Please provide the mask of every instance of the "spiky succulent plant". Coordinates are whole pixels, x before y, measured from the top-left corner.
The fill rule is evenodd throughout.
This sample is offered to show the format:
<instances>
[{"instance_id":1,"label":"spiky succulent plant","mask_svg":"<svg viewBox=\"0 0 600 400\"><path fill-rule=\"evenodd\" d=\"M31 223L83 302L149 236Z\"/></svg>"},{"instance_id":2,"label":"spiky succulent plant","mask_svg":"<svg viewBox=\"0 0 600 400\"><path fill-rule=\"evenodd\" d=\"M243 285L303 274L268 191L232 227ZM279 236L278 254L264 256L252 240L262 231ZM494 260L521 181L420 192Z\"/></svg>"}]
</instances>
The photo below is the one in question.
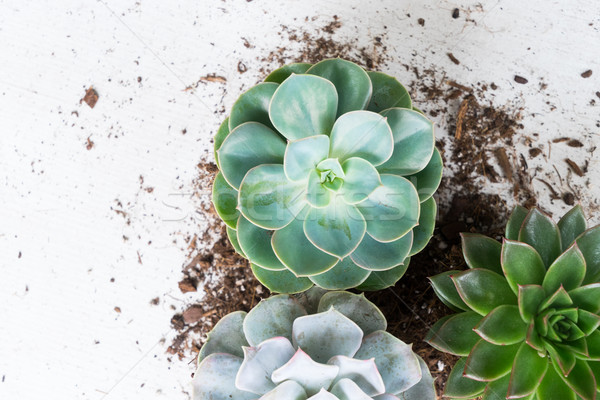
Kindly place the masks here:
<instances>
[{"instance_id":1,"label":"spiky succulent plant","mask_svg":"<svg viewBox=\"0 0 600 400\"><path fill-rule=\"evenodd\" d=\"M199 364L193 380L194 400L242 400L246 399L275 400L372 400L432 400L436 398L432 378L423 360L414 353L410 346L386 332L386 320L377 307L360 295L340 291L330 292L314 287L298 296L276 295L262 301L248 313L234 312L221 319L211 332L199 355Z\"/></svg>"},{"instance_id":2,"label":"spiky succulent plant","mask_svg":"<svg viewBox=\"0 0 600 400\"><path fill-rule=\"evenodd\" d=\"M394 284L406 271L410 256L422 250L432 235L437 205L432 197L441 180L442 164L440 153L434 148L433 124L413 107L407 91L396 79L379 72L367 72L352 62L330 58L316 64L291 64L274 71L266 80L242 94L233 106L229 118L224 121L215 137L215 156L219 170L213 188L213 202L217 212L227 225L228 236L238 252L249 260L256 277L272 291L284 293L301 292L314 285L333 290L357 287L364 290L377 290Z\"/></svg>"},{"instance_id":3,"label":"spiky succulent plant","mask_svg":"<svg viewBox=\"0 0 600 400\"><path fill-rule=\"evenodd\" d=\"M502 244L490 238L475 234L462 234L463 253L469 269L465 271L449 271L430 278L433 288L443 302L460 313L445 317L433 325L426 341L436 348L462 357L453 368L444 395L453 398L473 398L483 395L483 399L593 400L597 397L600 379L600 226L586 230L586 220L580 206L576 206L563 216L557 224L536 208L530 211L518 206L510 217Z\"/></svg>"}]
</instances>

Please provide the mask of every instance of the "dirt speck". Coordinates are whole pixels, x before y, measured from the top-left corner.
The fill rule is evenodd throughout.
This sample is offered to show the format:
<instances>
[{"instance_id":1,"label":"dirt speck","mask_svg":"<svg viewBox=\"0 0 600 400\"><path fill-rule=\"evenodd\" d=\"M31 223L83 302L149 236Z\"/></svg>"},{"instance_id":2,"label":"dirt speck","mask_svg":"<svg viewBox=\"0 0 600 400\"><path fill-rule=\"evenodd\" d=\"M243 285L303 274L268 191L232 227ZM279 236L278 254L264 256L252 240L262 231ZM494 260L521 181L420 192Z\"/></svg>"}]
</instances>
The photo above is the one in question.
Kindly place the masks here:
<instances>
[{"instance_id":1,"label":"dirt speck","mask_svg":"<svg viewBox=\"0 0 600 400\"><path fill-rule=\"evenodd\" d=\"M446 54L452 62L457 65L460 65L460 61L453 55L454 54L450 52Z\"/></svg>"},{"instance_id":2,"label":"dirt speck","mask_svg":"<svg viewBox=\"0 0 600 400\"><path fill-rule=\"evenodd\" d=\"M419 18L418 21L417 21L420 26L425 26L425 19L421 18Z\"/></svg>"},{"instance_id":3,"label":"dirt speck","mask_svg":"<svg viewBox=\"0 0 600 400\"><path fill-rule=\"evenodd\" d=\"M588 78L592 76L593 72L591 69L586 70L585 72L581 73L581 77L584 78Z\"/></svg>"},{"instance_id":4,"label":"dirt speck","mask_svg":"<svg viewBox=\"0 0 600 400\"><path fill-rule=\"evenodd\" d=\"M520 84L527 84L528 82L529 81L525 78L521 76L517 75L514 76L514 81Z\"/></svg>"},{"instance_id":5,"label":"dirt speck","mask_svg":"<svg viewBox=\"0 0 600 400\"><path fill-rule=\"evenodd\" d=\"M95 106L99 98L99 96L96 90L91 86L87 89L87 90L84 96L80 101L81 104L81 102L85 102L89 107L93 109Z\"/></svg>"},{"instance_id":6,"label":"dirt speck","mask_svg":"<svg viewBox=\"0 0 600 400\"><path fill-rule=\"evenodd\" d=\"M88 151L92 149L94 147L95 143L91 140L91 136L86 139L86 148Z\"/></svg>"},{"instance_id":7,"label":"dirt speck","mask_svg":"<svg viewBox=\"0 0 600 400\"><path fill-rule=\"evenodd\" d=\"M459 18L460 14L460 10L457 8L455 8L452 13L452 18L455 19Z\"/></svg>"}]
</instances>

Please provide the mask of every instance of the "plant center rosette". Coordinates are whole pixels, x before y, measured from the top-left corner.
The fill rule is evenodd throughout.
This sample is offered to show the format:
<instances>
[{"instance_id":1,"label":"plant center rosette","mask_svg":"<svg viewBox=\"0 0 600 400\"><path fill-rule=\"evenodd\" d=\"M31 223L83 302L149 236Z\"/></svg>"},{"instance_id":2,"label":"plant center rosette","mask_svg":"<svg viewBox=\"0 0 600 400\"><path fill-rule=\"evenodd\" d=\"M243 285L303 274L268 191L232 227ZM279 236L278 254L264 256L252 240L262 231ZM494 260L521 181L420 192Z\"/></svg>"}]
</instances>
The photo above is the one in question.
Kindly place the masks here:
<instances>
[{"instance_id":1,"label":"plant center rosette","mask_svg":"<svg viewBox=\"0 0 600 400\"><path fill-rule=\"evenodd\" d=\"M592 400L597 398L600 378L600 226L586 230L586 220L580 206L575 206L557 224L537 209L516 208L510 217L502 244L490 238L475 234L463 234L463 253L469 269L465 271L449 271L430 278L434 289L444 303L459 313L445 317L433 326L426 340L437 349L462 357L453 368L445 389L445 396L452 398L475 398L483 395L483 399Z\"/></svg>"},{"instance_id":2,"label":"plant center rosette","mask_svg":"<svg viewBox=\"0 0 600 400\"><path fill-rule=\"evenodd\" d=\"M432 378L424 362L412 351L411 347L385 331L387 323L378 308L362 296L340 291L327 293L316 287L299 296L277 295L262 301L248 313L234 312L224 317L209 334L199 356L199 365L194 377L194 400L282 400L368 400L432 400L436 398Z\"/></svg>"},{"instance_id":3,"label":"plant center rosette","mask_svg":"<svg viewBox=\"0 0 600 400\"><path fill-rule=\"evenodd\" d=\"M437 205L432 197L441 180L442 164L440 153L434 148L433 123L413 108L408 92L396 79L379 72L367 72L352 62L332 58L315 64L290 64L272 73L266 80L241 95L232 108L230 116L221 126L215 138L215 157L220 170L213 185L213 202L217 212L227 225L228 235L237 252L248 259L257 278L272 291L284 293L302 292L314 285L333 290L357 287L363 290L377 290L394 284L406 271L410 257L424 248L432 235Z\"/></svg>"}]
</instances>

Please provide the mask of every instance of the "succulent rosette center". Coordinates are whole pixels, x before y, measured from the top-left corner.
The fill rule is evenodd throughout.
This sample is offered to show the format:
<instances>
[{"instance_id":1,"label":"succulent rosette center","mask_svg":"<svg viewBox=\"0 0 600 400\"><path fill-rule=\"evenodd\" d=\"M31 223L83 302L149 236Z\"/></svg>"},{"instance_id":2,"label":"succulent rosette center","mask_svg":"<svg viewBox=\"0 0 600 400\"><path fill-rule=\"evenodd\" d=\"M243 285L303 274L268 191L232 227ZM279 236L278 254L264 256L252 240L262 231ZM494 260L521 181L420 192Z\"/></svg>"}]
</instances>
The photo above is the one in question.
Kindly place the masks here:
<instances>
[{"instance_id":1,"label":"succulent rosette center","mask_svg":"<svg viewBox=\"0 0 600 400\"><path fill-rule=\"evenodd\" d=\"M337 58L314 64L292 64L275 71L263 82L240 96L215 138L216 160L220 170L213 187L213 202L218 213L227 225L229 238L238 252L249 260L256 277L273 292L298 293L314 285L331 290L357 287L366 290L374 290L393 285L405 272L411 256L422 250L432 235L436 209L432 196L440 183L442 167L441 157L434 145L433 125L424 115L414 110L408 93L394 78L378 72L367 72L355 64Z\"/></svg>"},{"instance_id":2,"label":"succulent rosette center","mask_svg":"<svg viewBox=\"0 0 600 400\"><path fill-rule=\"evenodd\" d=\"M320 289L313 289L301 297L275 296L263 301L248 313L238 312L227 315L214 328L200 353L198 369L194 378L194 400L254 399L267 400L353 400L370 399L389 400L410 399L435 400L433 381L424 362L412 352L411 346L385 332L386 322L379 310L362 296L344 292L331 292L324 295Z\"/></svg>"},{"instance_id":3,"label":"succulent rosette center","mask_svg":"<svg viewBox=\"0 0 600 400\"><path fill-rule=\"evenodd\" d=\"M596 400L598 394L600 378L600 226L586 230L586 220L579 206L575 206L557 224L537 209L528 211L518 206L509 219L503 243L478 234L463 234L463 252L469 269L465 271L450 271L431 278L433 287L442 301L459 313L445 317L434 325L427 338L428 342L436 348L462 357L453 369L445 391L446 397L475 398L482 395L484 399L502 398L511 399L521 398L541 400L562 399Z\"/></svg>"}]
</instances>

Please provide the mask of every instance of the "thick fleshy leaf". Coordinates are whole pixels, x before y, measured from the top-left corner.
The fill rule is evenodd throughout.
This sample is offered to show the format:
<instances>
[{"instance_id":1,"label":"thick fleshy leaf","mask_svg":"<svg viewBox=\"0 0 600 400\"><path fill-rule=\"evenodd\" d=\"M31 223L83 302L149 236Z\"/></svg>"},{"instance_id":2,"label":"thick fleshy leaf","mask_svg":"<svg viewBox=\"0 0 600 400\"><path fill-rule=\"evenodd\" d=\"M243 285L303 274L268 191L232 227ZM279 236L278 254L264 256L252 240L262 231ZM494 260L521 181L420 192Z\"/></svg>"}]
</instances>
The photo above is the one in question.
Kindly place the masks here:
<instances>
[{"instance_id":1,"label":"thick fleshy leaf","mask_svg":"<svg viewBox=\"0 0 600 400\"><path fill-rule=\"evenodd\" d=\"M470 311L469 307L464 302L460 296L454 283L450 277L460 271L450 270L429 278L435 293L442 302L455 311Z\"/></svg>"},{"instance_id":2,"label":"thick fleshy leaf","mask_svg":"<svg viewBox=\"0 0 600 400\"><path fill-rule=\"evenodd\" d=\"M241 215L237 225L237 238L241 248L248 259L262 268L276 271L280 271L286 268L279 260L272 249L271 240L273 232L268 230L263 229L253 224Z\"/></svg>"},{"instance_id":3,"label":"thick fleshy leaf","mask_svg":"<svg viewBox=\"0 0 600 400\"><path fill-rule=\"evenodd\" d=\"M268 164L256 167L248 172L240 186L239 197L239 207L244 217L254 224L265 229L272 230L280 229L289 224L302 209L305 204L303 193L306 187L301 183L295 183L288 180L283 170L283 165Z\"/></svg>"},{"instance_id":4,"label":"thick fleshy leaf","mask_svg":"<svg viewBox=\"0 0 600 400\"><path fill-rule=\"evenodd\" d=\"M422 378L418 383L407 390L403 392L398 394L400 400L434 400L437 398L436 391L433 378L426 364L421 357L417 356L420 365Z\"/></svg>"},{"instance_id":5,"label":"thick fleshy leaf","mask_svg":"<svg viewBox=\"0 0 600 400\"><path fill-rule=\"evenodd\" d=\"M363 336L363 332L357 324L333 308L331 308L327 311L297 318L293 324L293 342L294 346L301 348L316 362L326 363L332 357L336 355L343 355L352 357L360 347Z\"/></svg>"},{"instance_id":6,"label":"thick fleshy leaf","mask_svg":"<svg viewBox=\"0 0 600 400\"><path fill-rule=\"evenodd\" d=\"M586 343L588 347L589 360L600 361L600 331L596 330L596 331L590 334L586 339ZM600 375L596 375L597 382L600 379ZM592 364L591 361L590 365ZM592 363L595 364L599 363Z\"/></svg>"},{"instance_id":7,"label":"thick fleshy leaf","mask_svg":"<svg viewBox=\"0 0 600 400\"><path fill-rule=\"evenodd\" d=\"M381 290L389 287L395 285L398 280L403 276L409 265L410 257L405 259L403 263L391 269L383 271L372 271L366 280L360 285L356 289L363 291L372 291Z\"/></svg>"},{"instance_id":8,"label":"thick fleshy leaf","mask_svg":"<svg viewBox=\"0 0 600 400\"><path fill-rule=\"evenodd\" d=\"M307 202L313 207L318 208L323 208L328 206L336 195L334 192L327 188L325 184L321 183L321 179L317 170L312 170L309 172L308 179L306 197ZM336 179L337 182L342 180Z\"/></svg>"},{"instance_id":9,"label":"thick fleshy leaf","mask_svg":"<svg viewBox=\"0 0 600 400\"><path fill-rule=\"evenodd\" d=\"M295 275L304 277L323 273L329 270L338 262L338 258L324 252L313 245L307 238L304 232L304 219L309 209L308 206L303 212L286 227L275 232L272 238L272 246L277 256L283 264L287 266Z\"/></svg>"},{"instance_id":10,"label":"thick fleshy leaf","mask_svg":"<svg viewBox=\"0 0 600 400\"><path fill-rule=\"evenodd\" d=\"M574 367L571 372L567 377L561 376L565 383L584 400L595 400L597 395L597 387L594 375L591 369L586 361L577 359Z\"/></svg>"},{"instance_id":11,"label":"thick fleshy leaf","mask_svg":"<svg viewBox=\"0 0 600 400\"><path fill-rule=\"evenodd\" d=\"M572 352L568 349L561 345L557 343L552 343L544 339L545 348L548 352L554 366L561 374L561 376L565 376L570 374L575 366L576 362L576 358Z\"/></svg>"},{"instance_id":12,"label":"thick fleshy leaf","mask_svg":"<svg viewBox=\"0 0 600 400\"><path fill-rule=\"evenodd\" d=\"M372 82L373 90L372 96L367 108L369 111L378 112L394 107L412 109L412 102L409 94L405 87L398 82L395 78L381 72L369 71L367 73Z\"/></svg>"},{"instance_id":13,"label":"thick fleshy leaf","mask_svg":"<svg viewBox=\"0 0 600 400\"><path fill-rule=\"evenodd\" d=\"M562 286L567 291L578 288L582 282L586 273L586 266L584 258L576 243L575 243L555 260L549 268L544 278L542 285L548 296Z\"/></svg>"},{"instance_id":14,"label":"thick fleshy leaf","mask_svg":"<svg viewBox=\"0 0 600 400\"><path fill-rule=\"evenodd\" d=\"M374 400L401 400L400 398L394 395L388 394L385 394L381 395L373 397Z\"/></svg>"},{"instance_id":15,"label":"thick fleshy leaf","mask_svg":"<svg viewBox=\"0 0 600 400\"><path fill-rule=\"evenodd\" d=\"M256 398L255 394L240 390L235 387L235 380L237 372L242 363L242 359L233 355L220 353L210 355L201 361L193 378L194 400L228 400L232 399L241 400L251 400Z\"/></svg>"},{"instance_id":16,"label":"thick fleshy leaf","mask_svg":"<svg viewBox=\"0 0 600 400\"><path fill-rule=\"evenodd\" d=\"M589 335L593 332L597 330L600 325L600 316L592 313L585 310L577 310L578 316L577 321L577 325L587 337Z\"/></svg>"},{"instance_id":17,"label":"thick fleshy leaf","mask_svg":"<svg viewBox=\"0 0 600 400\"><path fill-rule=\"evenodd\" d=\"M337 117L348 112L365 109L371 97L372 91L372 86L371 81L365 70L351 62L338 58L324 60L312 66L306 73L320 76L332 82L337 90L338 95L338 99Z\"/></svg>"},{"instance_id":18,"label":"thick fleshy leaf","mask_svg":"<svg viewBox=\"0 0 600 400\"><path fill-rule=\"evenodd\" d=\"M342 162L349 158L354 157L362 158L376 167L389 159L392 154L394 144L393 139L392 132L384 117L376 113L368 111L353 111L343 115L336 121L331 134L330 157L337 158Z\"/></svg>"},{"instance_id":19,"label":"thick fleshy leaf","mask_svg":"<svg viewBox=\"0 0 600 400\"><path fill-rule=\"evenodd\" d=\"M247 313L242 311L237 311L227 315L220 320L209 333L206 341L202 347L197 360L201 361L211 354L218 353L227 353L239 357L243 357L243 353L242 346L247 346L248 344L243 331L243 321Z\"/></svg>"},{"instance_id":20,"label":"thick fleshy leaf","mask_svg":"<svg viewBox=\"0 0 600 400\"><path fill-rule=\"evenodd\" d=\"M515 241L519 239L519 232L523 223L529 212L527 209L519 205L517 205L513 210L510 216L505 229L505 235L506 239Z\"/></svg>"},{"instance_id":21,"label":"thick fleshy leaf","mask_svg":"<svg viewBox=\"0 0 600 400\"><path fill-rule=\"evenodd\" d=\"M370 271L364 269L355 264L349 256L338 262L334 267L321 274L316 275L312 275L308 278L314 283L320 287L331 290L343 290L353 288L365 281L370 273Z\"/></svg>"},{"instance_id":22,"label":"thick fleshy leaf","mask_svg":"<svg viewBox=\"0 0 600 400\"><path fill-rule=\"evenodd\" d=\"M308 213L304 225L304 231L308 240L318 248L329 254L342 258L346 257L356 249L362 240L366 232L367 224L363 216L355 206L347 204L340 198L335 198L327 207L321 208L312 208Z\"/></svg>"},{"instance_id":23,"label":"thick fleshy leaf","mask_svg":"<svg viewBox=\"0 0 600 400\"><path fill-rule=\"evenodd\" d=\"M583 285L600 282L600 226L597 226L588 230L578 237L576 241L585 259L587 268L586 276L583 283Z\"/></svg>"},{"instance_id":24,"label":"thick fleshy leaf","mask_svg":"<svg viewBox=\"0 0 600 400\"><path fill-rule=\"evenodd\" d=\"M527 335L526 339L526 343L533 348L538 351L539 354L546 354L545 346L543 340L538 333L535 326L535 322L531 322L528 327Z\"/></svg>"},{"instance_id":25,"label":"thick fleshy leaf","mask_svg":"<svg viewBox=\"0 0 600 400\"><path fill-rule=\"evenodd\" d=\"M467 358L466 356L457 361L450 374L444 390L444 397L471 399L480 396L485 390L487 382L479 381L468 378L463 375Z\"/></svg>"},{"instance_id":26,"label":"thick fleshy leaf","mask_svg":"<svg viewBox=\"0 0 600 400\"><path fill-rule=\"evenodd\" d=\"M574 305L583 309L597 314L600 310L600 283L592 283L594 284L585 285L567 292L573 301Z\"/></svg>"},{"instance_id":27,"label":"thick fleshy leaf","mask_svg":"<svg viewBox=\"0 0 600 400\"><path fill-rule=\"evenodd\" d=\"M510 373L498 379L490 382L489 382L486 387L481 400L503 400L507 398L508 388L510 381ZM529 400L528 398L523 400Z\"/></svg>"},{"instance_id":28,"label":"thick fleshy leaf","mask_svg":"<svg viewBox=\"0 0 600 400\"><path fill-rule=\"evenodd\" d=\"M352 157L343 162L342 167L345 174L344 182L337 194L343 196L345 202L349 204L355 204L364 201L381 183L377 170L367 161L361 158Z\"/></svg>"},{"instance_id":29,"label":"thick fleshy leaf","mask_svg":"<svg viewBox=\"0 0 600 400\"><path fill-rule=\"evenodd\" d=\"M404 391L413 386L421 379L421 372L419 363L416 355L412 350L412 346L406 344L385 331L377 331L365 337L361 347L353 358L364 360L375 358L375 362L385 384L386 392L391 393L398 393Z\"/></svg>"},{"instance_id":30,"label":"thick fleshy leaf","mask_svg":"<svg viewBox=\"0 0 600 400\"><path fill-rule=\"evenodd\" d=\"M262 284L272 292L277 293L283 293L290 294L303 292L313 286L313 283L308 278L302 277L298 277L293 273L288 270L274 271L265 269L254 264L251 264L251 268L255 276L259 281Z\"/></svg>"},{"instance_id":31,"label":"thick fleshy leaf","mask_svg":"<svg viewBox=\"0 0 600 400\"><path fill-rule=\"evenodd\" d=\"M536 390L537 398L540 399L545 399L576 400L576 395L564 382L554 367L549 367L542 381Z\"/></svg>"},{"instance_id":32,"label":"thick fleshy leaf","mask_svg":"<svg viewBox=\"0 0 600 400\"><path fill-rule=\"evenodd\" d=\"M585 231L587 227L586 219L580 204L578 204L570 210L561 218L557 224L561 234L561 242L563 251L570 247L574 243L575 239Z\"/></svg>"},{"instance_id":33,"label":"thick fleshy leaf","mask_svg":"<svg viewBox=\"0 0 600 400\"><path fill-rule=\"evenodd\" d=\"M238 196L238 192L226 181L221 172L216 175L213 185L212 194L212 201L216 211L220 218L224 221L226 225L236 230L236 224L240 214L237 208Z\"/></svg>"},{"instance_id":34,"label":"thick fleshy leaf","mask_svg":"<svg viewBox=\"0 0 600 400\"><path fill-rule=\"evenodd\" d=\"M330 292L324 295L319 304L318 312L322 312L328 310L332 307L356 323L362 330L365 336L379 330L385 330L387 326L386 319L380 310L371 302L365 298L363 294L357 295L349 292L339 291L337 292Z\"/></svg>"},{"instance_id":35,"label":"thick fleshy leaf","mask_svg":"<svg viewBox=\"0 0 600 400\"><path fill-rule=\"evenodd\" d=\"M412 229L414 234L413 243L410 253L411 256L418 253L424 249L433 235L435 225L437 210L437 205L433 197L430 197L429 199L421 203L418 225Z\"/></svg>"},{"instance_id":36,"label":"thick fleshy leaf","mask_svg":"<svg viewBox=\"0 0 600 400\"><path fill-rule=\"evenodd\" d=\"M546 269L540 256L535 249L528 244L510 240L504 240L502 247L502 256L501 260L502 268L507 281L514 293L518 295L519 285L541 285L544 279L546 273Z\"/></svg>"},{"instance_id":37,"label":"thick fleshy leaf","mask_svg":"<svg viewBox=\"0 0 600 400\"><path fill-rule=\"evenodd\" d=\"M321 288L317 286L313 286L308 290L304 292L294 295L295 299L306 309L309 314L313 314L318 312L318 308L322 297L330 291Z\"/></svg>"},{"instance_id":38,"label":"thick fleshy leaf","mask_svg":"<svg viewBox=\"0 0 600 400\"><path fill-rule=\"evenodd\" d=\"M572 300L568 294L561 286L555 293L545 299L540 305L538 309L538 313L544 310L552 307L558 309L568 307L573 304Z\"/></svg>"},{"instance_id":39,"label":"thick fleshy leaf","mask_svg":"<svg viewBox=\"0 0 600 400\"><path fill-rule=\"evenodd\" d=\"M294 140L321 134L329 135L334 124L338 102L338 95L334 86L330 81L314 75L290 75L276 90L271 100L269 112L270 118L276 129L289 140Z\"/></svg>"},{"instance_id":40,"label":"thick fleshy leaf","mask_svg":"<svg viewBox=\"0 0 600 400\"><path fill-rule=\"evenodd\" d=\"M235 385L239 389L251 392L260 395L265 394L275 388L275 385L270 378L273 372L288 362L295 355L295 350L291 343L287 338L281 337L276 337L266 340L255 347L244 347L244 360L237 374Z\"/></svg>"},{"instance_id":41,"label":"thick fleshy leaf","mask_svg":"<svg viewBox=\"0 0 600 400\"><path fill-rule=\"evenodd\" d=\"M527 329L528 325L522 320L519 312L519 308L515 305L502 305L491 311L474 329L476 333L486 340L497 345L508 345L522 342L526 337Z\"/></svg>"},{"instance_id":42,"label":"thick fleshy leaf","mask_svg":"<svg viewBox=\"0 0 600 400\"><path fill-rule=\"evenodd\" d=\"M524 322L531 322L537 314L539 307L545 299L546 295L544 289L539 285L524 285L519 287L518 298L518 306L521 317Z\"/></svg>"},{"instance_id":43,"label":"thick fleshy leaf","mask_svg":"<svg viewBox=\"0 0 600 400\"><path fill-rule=\"evenodd\" d=\"M467 359L464 371L465 376L472 379L483 381L493 381L505 375L510 372L516 354L521 344L516 344L504 346L495 345L483 339L481 339L473 348Z\"/></svg>"},{"instance_id":44,"label":"thick fleshy leaf","mask_svg":"<svg viewBox=\"0 0 600 400\"><path fill-rule=\"evenodd\" d=\"M374 239L368 234L366 234L358 247L350 256L357 265L370 271L379 271L391 269L400 264L407 258L411 249L413 240L413 235L412 231L395 241L389 242L380 242Z\"/></svg>"},{"instance_id":45,"label":"thick fleshy leaf","mask_svg":"<svg viewBox=\"0 0 600 400\"><path fill-rule=\"evenodd\" d=\"M338 366L322 364L315 361L301 349L298 349L295 355L284 365L272 373L272 381L277 384L289 380L297 381L305 390L307 395L311 396L319 392L323 388L328 388L336 377L339 370Z\"/></svg>"},{"instance_id":46,"label":"thick fleshy leaf","mask_svg":"<svg viewBox=\"0 0 600 400\"><path fill-rule=\"evenodd\" d=\"M221 171L224 177L233 188L239 189L241 183L248 171L257 166L264 164L281 164L283 163L286 144L283 139L272 130L265 125L255 122L248 122L239 126L231 132L224 141L218 151Z\"/></svg>"},{"instance_id":47,"label":"thick fleshy leaf","mask_svg":"<svg viewBox=\"0 0 600 400\"><path fill-rule=\"evenodd\" d=\"M461 233L463 255L469 268L474 268L487 269L502 275L501 257L502 245L497 241L484 235L471 233Z\"/></svg>"},{"instance_id":48,"label":"thick fleshy leaf","mask_svg":"<svg viewBox=\"0 0 600 400\"><path fill-rule=\"evenodd\" d=\"M319 392L312 396L307 399L308 400L339 400L336 396L330 393L324 389L321 389Z\"/></svg>"},{"instance_id":49,"label":"thick fleshy leaf","mask_svg":"<svg viewBox=\"0 0 600 400\"><path fill-rule=\"evenodd\" d=\"M435 142L433 123L423 115L412 110L401 108L393 108L380 112L386 118L393 134L393 153L389 159L383 164L378 166L378 170L382 173L390 173L400 175L410 175L415 174L424 169L427 165L432 157Z\"/></svg>"},{"instance_id":50,"label":"thick fleshy leaf","mask_svg":"<svg viewBox=\"0 0 600 400\"><path fill-rule=\"evenodd\" d=\"M296 382L291 380L289 380L281 383L274 389L261 397L259 400L279 400L283 399L290 400L306 400L307 396L306 392L302 386Z\"/></svg>"},{"instance_id":51,"label":"thick fleshy leaf","mask_svg":"<svg viewBox=\"0 0 600 400\"><path fill-rule=\"evenodd\" d=\"M290 76L293 74L303 74L313 65L308 63L292 63L283 66L277 69L272 72L265 78L265 82L272 82L280 84Z\"/></svg>"},{"instance_id":52,"label":"thick fleshy leaf","mask_svg":"<svg viewBox=\"0 0 600 400\"><path fill-rule=\"evenodd\" d=\"M293 297L286 295L276 295L263 300L250 311L244 320L243 327L244 333L248 341L251 346L256 346L268 339L279 336L292 340L292 328L294 320L302 316L306 315L306 311Z\"/></svg>"},{"instance_id":53,"label":"thick fleshy leaf","mask_svg":"<svg viewBox=\"0 0 600 400\"><path fill-rule=\"evenodd\" d=\"M464 356L468 355L473 347L481 338L473 331L482 318L480 315L472 311L453 314L450 318L437 321L426 336L425 341L438 350L460 356Z\"/></svg>"},{"instance_id":54,"label":"thick fleshy leaf","mask_svg":"<svg viewBox=\"0 0 600 400\"><path fill-rule=\"evenodd\" d=\"M315 170L317 165L322 161L328 157L329 147L329 137L325 135L317 135L289 142L286 149L284 159L284 170L288 179L295 181L299 181L307 179L310 172Z\"/></svg>"},{"instance_id":55,"label":"thick fleshy leaf","mask_svg":"<svg viewBox=\"0 0 600 400\"><path fill-rule=\"evenodd\" d=\"M242 257L247 258L240 246L239 243L236 230L233 229L228 226L226 228L226 232L229 240L236 252L242 256Z\"/></svg>"},{"instance_id":56,"label":"thick fleshy leaf","mask_svg":"<svg viewBox=\"0 0 600 400\"><path fill-rule=\"evenodd\" d=\"M270 83L264 82L253 87L244 93L237 99L232 108L229 119L229 129L232 131L243 123L252 121L260 123L270 128L274 128L269 117L269 105L272 97L279 85L275 83Z\"/></svg>"},{"instance_id":57,"label":"thick fleshy leaf","mask_svg":"<svg viewBox=\"0 0 600 400\"><path fill-rule=\"evenodd\" d=\"M519 241L524 242L532 246L539 254L544 262L545 267L549 267L561 253L561 239L558 227L551 218L543 213L539 209L535 208L528 213L519 232Z\"/></svg>"},{"instance_id":58,"label":"thick fleshy leaf","mask_svg":"<svg viewBox=\"0 0 600 400\"><path fill-rule=\"evenodd\" d=\"M403 236L416 226L419 220L420 207L417 193L415 188L409 181L402 177L394 175L380 175L382 185L378 187L370 194L368 198L357 206L367 222L367 232L374 238L379 241L386 242L393 241Z\"/></svg>"},{"instance_id":59,"label":"thick fleshy leaf","mask_svg":"<svg viewBox=\"0 0 600 400\"><path fill-rule=\"evenodd\" d=\"M372 398L363 392L359 386L351 380L347 378L339 380L337 383L335 383L331 390L331 394L335 395L339 400L371 400Z\"/></svg>"},{"instance_id":60,"label":"thick fleshy leaf","mask_svg":"<svg viewBox=\"0 0 600 400\"><path fill-rule=\"evenodd\" d=\"M216 164L220 169L220 164L218 156L218 151L226 137L230 134L229 125L229 117L227 117L220 126L215 135L214 140L214 155Z\"/></svg>"},{"instance_id":61,"label":"thick fleshy leaf","mask_svg":"<svg viewBox=\"0 0 600 400\"><path fill-rule=\"evenodd\" d=\"M511 374L510 383L508 389L508 398L519 398L527 396L533 393L539 385L547 371L549 363L546 357L540 357L537 351L530 347L527 343L523 342L516 354Z\"/></svg>"},{"instance_id":62,"label":"thick fleshy leaf","mask_svg":"<svg viewBox=\"0 0 600 400\"><path fill-rule=\"evenodd\" d=\"M373 359L363 360L359 360L343 356L334 356L328 362L328 364L339 366L339 371L334 384L344 379L352 379L364 393L372 397L381 394L385 392L385 386L382 378Z\"/></svg>"},{"instance_id":63,"label":"thick fleshy leaf","mask_svg":"<svg viewBox=\"0 0 600 400\"><path fill-rule=\"evenodd\" d=\"M508 304L517 304L517 298L504 278L496 273L486 269L471 269L451 276L463 301L473 310L484 316L498 306Z\"/></svg>"},{"instance_id":64,"label":"thick fleshy leaf","mask_svg":"<svg viewBox=\"0 0 600 400\"><path fill-rule=\"evenodd\" d=\"M434 147L433 155L424 169L413 175L407 176L407 178L417 189L420 201L423 202L430 198L438 188L441 182L443 170L443 161L440 153L438 149Z\"/></svg>"}]
</instances>

